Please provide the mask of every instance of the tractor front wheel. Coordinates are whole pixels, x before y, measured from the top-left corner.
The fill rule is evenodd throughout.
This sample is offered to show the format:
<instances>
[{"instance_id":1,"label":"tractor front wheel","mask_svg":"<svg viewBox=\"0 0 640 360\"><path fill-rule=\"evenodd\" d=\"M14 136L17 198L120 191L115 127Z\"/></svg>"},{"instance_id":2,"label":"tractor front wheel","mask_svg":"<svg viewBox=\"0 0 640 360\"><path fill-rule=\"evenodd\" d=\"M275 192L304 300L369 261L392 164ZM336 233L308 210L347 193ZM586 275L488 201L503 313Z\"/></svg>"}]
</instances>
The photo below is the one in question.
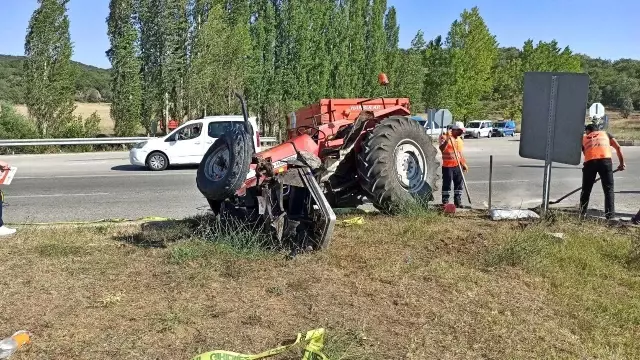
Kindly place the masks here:
<instances>
[{"instance_id":1,"label":"tractor front wheel","mask_svg":"<svg viewBox=\"0 0 640 360\"><path fill-rule=\"evenodd\" d=\"M362 148L358 155L358 175L361 185L376 208L386 212L394 212L407 203L425 202L433 200L433 192L436 188L439 164L436 159L437 151L430 136L417 122L407 117L396 116L383 120L363 139Z\"/></svg>"}]
</instances>

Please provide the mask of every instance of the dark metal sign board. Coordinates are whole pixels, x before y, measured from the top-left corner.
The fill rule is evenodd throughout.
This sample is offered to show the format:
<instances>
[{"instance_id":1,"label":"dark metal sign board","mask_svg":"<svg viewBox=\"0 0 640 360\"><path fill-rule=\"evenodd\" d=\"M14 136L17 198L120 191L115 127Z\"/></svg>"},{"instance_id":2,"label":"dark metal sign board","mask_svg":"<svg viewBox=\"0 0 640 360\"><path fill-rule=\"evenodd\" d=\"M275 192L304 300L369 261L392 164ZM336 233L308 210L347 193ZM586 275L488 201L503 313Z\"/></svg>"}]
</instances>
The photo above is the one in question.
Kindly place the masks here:
<instances>
[{"instance_id":1,"label":"dark metal sign board","mask_svg":"<svg viewBox=\"0 0 640 360\"><path fill-rule=\"evenodd\" d=\"M588 101L589 83L589 75L579 73L542 72L526 72L524 79L523 112L519 153L521 157L575 165L581 164L581 146L585 123L585 113Z\"/></svg>"}]
</instances>

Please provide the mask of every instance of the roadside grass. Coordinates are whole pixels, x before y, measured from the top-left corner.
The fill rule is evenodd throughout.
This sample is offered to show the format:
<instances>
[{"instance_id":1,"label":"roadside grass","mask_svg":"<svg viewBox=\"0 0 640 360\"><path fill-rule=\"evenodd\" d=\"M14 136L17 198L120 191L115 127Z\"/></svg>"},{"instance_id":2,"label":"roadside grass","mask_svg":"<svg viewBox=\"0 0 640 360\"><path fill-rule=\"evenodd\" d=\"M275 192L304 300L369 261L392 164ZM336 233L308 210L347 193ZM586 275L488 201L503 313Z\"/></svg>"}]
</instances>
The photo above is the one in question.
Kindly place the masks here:
<instances>
[{"instance_id":1,"label":"roadside grass","mask_svg":"<svg viewBox=\"0 0 640 360\"><path fill-rule=\"evenodd\" d=\"M492 222L475 213L459 213L454 217L418 211L400 216L364 215L364 225L338 226L330 248L326 252L301 255L289 261L283 253L264 250L263 239L240 228L209 229L216 224L205 218L165 224L42 229L23 227L16 236L0 240L0 310L1 337L23 328L34 332L33 344L15 355L15 359L47 358L138 359L146 358L185 359L216 348L253 354L271 348L300 332L319 327L327 328L326 353L330 359L524 358L640 358L640 233L636 229L615 227L563 218L543 223ZM232 230L254 239L250 241L238 241ZM295 352L276 359L299 359ZM551 233L564 233L562 240Z\"/></svg>"},{"instance_id":2,"label":"roadside grass","mask_svg":"<svg viewBox=\"0 0 640 360\"><path fill-rule=\"evenodd\" d=\"M610 121L610 125L608 131L612 133L615 137L619 139L630 140L640 140L640 113L632 113L628 119L617 118Z\"/></svg>"}]
</instances>

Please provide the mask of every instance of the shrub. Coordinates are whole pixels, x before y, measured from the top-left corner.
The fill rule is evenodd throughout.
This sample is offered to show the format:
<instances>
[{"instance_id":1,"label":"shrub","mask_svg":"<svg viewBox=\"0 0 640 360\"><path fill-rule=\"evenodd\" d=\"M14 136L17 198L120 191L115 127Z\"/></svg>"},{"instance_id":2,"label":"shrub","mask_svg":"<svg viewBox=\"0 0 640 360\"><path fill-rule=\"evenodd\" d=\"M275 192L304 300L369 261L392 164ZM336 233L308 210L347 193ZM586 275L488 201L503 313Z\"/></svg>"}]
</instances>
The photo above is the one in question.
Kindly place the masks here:
<instances>
[{"instance_id":1,"label":"shrub","mask_svg":"<svg viewBox=\"0 0 640 360\"><path fill-rule=\"evenodd\" d=\"M95 112L87 118L83 120L81 116L74 117L63 125L59 134L55 137L64 138L87 138L96 137L99 132L99 126L101 119L97 113Z\"/></svg>"},{"instance_id":2,"label":"shrub","mask_svg":"<svg viewBox=\"0 0 640 360\"><path fill-rule=\"evenodd\" d=\"M622 117L626 120L634 109L633 103L632 99L627 97L622 102L621 111L622 109Z\"/></svg>"},{"instance_id":3,"label":"shrub","mask_svg":"<svg viewBox=\"0 0 640 360\"><path fill-rule=\"evenodd\" d=\"M92 89L94 88L87 90L85 97L87 102L95 103L100 102L102 101L102 97L100 93L97 89Z\"/></svg>"},{"instance_id":4,"label":"shrub","mask_svg":"<svg viewBox=\"0 0 640 360\"><path fill-rule=\"evenodd\" d=\"M13 106L14 105L4 102L0 104L0 138L5 139L32 139L38 137L34 123L21 114L17 113Z\"/></svg>"}]
</instances>

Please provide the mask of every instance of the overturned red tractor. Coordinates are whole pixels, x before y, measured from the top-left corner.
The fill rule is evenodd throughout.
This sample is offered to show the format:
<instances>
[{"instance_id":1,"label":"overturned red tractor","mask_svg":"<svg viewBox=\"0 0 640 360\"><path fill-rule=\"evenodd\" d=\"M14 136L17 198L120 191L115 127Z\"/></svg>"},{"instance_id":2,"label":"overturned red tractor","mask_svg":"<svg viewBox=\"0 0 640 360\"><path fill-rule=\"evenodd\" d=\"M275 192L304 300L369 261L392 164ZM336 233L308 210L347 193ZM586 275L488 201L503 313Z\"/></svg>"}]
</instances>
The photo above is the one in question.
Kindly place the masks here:
<instances>
[{"instance_id":1,"label":"overturned red tractor","mask_svg":"<svg viewBox=\"0 0 640 360\"><path fill-rule=\"evenodd\" d=\"M246 106L241 96L237 95L242 104L245 126L229 132L214 142L203 158L197 173L197 187L208 200L214 214L232 216L259 226L279 240L288 239L293 251L322 249L328 246L332 236L336 218L332 207L356 206L369 200L375 207L385 212L393 212L403 204L420 201L432 201L438 174L437 151L431 138L419 123L409 118L409 98L345 99L324 99L317 103L287 115L287 139L284 143L254 154L251 125L247 120Z\"/></svg>"}]
</instances>

